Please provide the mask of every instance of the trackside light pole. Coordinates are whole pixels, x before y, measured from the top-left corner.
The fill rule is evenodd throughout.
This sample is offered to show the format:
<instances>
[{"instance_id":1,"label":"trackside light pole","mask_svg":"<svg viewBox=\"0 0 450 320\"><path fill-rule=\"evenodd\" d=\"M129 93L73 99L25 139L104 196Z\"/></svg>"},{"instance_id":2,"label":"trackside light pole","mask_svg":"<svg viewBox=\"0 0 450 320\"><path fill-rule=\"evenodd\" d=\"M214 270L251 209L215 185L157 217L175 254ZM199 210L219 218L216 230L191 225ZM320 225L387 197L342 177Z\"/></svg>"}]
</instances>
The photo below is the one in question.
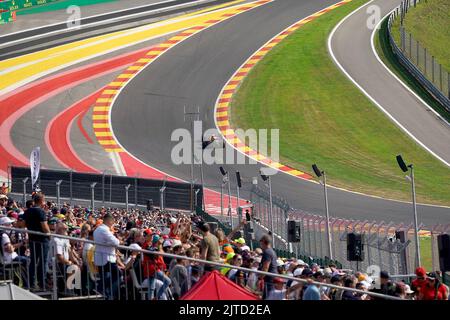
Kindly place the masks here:
<instances>
[{"instance_id":1,"label":"trackside light pole","mask_svg":"<svg viewBox=\"0 0 450 320\"><path fill-rule=\"evenodd\" d=\"M328 251L330 260L333 260L332 244L331 233L330 222L329 209L327 191L326 179L326 175L325 171L321 171L317 166L318 165L314 164L312 166L313 170L318 178L323 177L323 181L322 182L324 189L325 210L326 212L326 228L328 247Z\"/></svg>"},{"instance_id":2,"label":"trackside light pole","mask_svg":"<svg viewBox=\"0 0 450 320\"><path fill-rule=\"evenodd\" d=\"M220 171L223 177L223 181L227 183L228 185L228 214L229 216L231 229L233 229L232 209L231 204L231 189L229 173L227 171L226 172L222 166L220 167Z\"/></svg>"},{"instance_id":3,"label":"trackside light pole","mask_svg":"<svg viewBox=\"0 0 450 320\"><path fill-rule=\"evenodd\" d=\"M274 228L273 209L272 189L270 175L265 175L262 169L261 169L260 173L261 177L263 180L268 182L269 188L269 206L270 204L269 211L269 218L271 222L272 244L273 248L275 248L275 233Z\"/></svg>"},{"instance_id":4,"label":"trackside light pole","mask_svg":"<svg viewBox=\"0 0 450 320\"><path fill-rule=\"evenodd\" d=\"M401 155L397 155L396 158L399 166L404 173L410 171L410 175L405 177L411 182L412 199L413 203L414 224L415 236L416 265L416 267L421 267L420 246L419 240L418 219L417 215L416 194L415 188L414 169L413 164L406 165Z\"/></svg>"},{"instance_id":5,"label":"trackside light pole","mask_svg":"<svg viewBox=\"0 0 450 320\"><path fill-rule=\"evenodd\" d=\"M129 189L131 186L131 184L129 184L125 186L125 196L126 208L127 213L129 209Z\"/></svg>"}]
</instances>

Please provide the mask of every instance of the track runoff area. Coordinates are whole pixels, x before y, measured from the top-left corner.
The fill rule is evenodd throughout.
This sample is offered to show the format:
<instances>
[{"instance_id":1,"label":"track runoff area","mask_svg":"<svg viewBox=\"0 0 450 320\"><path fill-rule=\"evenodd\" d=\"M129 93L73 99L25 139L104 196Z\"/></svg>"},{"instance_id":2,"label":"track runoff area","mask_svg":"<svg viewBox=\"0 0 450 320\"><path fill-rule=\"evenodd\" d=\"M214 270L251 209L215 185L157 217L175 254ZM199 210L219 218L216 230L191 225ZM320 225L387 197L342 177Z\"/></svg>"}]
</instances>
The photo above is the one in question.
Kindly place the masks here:
<instances>
[{"instance_id":1,"label":"track runoff area","mask_svg":"<svg viewBox=\"0 0 450 320\"><path fill-rule=\"evenodd\" d=\"M37 146L41 146L39 159L42 169L55 167L96 174L109 170L118 176L129 176L203 185L203 209L211 215L188 215L170 211L162 215L155 211L88 209L63 207L58 202L35 209L47 219L53 233L62 237L49 242L56 246L55 258L63 267L59 278L67 276L65 263L81 266L90 263L75 255L76 247L74 242L67 257L57 251L66 236L77 237L85 227L95 229L92 240L102 246L101 231L116 239L110 246L134 243L136 252L144 248L142 259L138 264L141 269L159 246L162 250L157 269L147 276L150 289L138 299L208 298L208 290L229 292L236 297L253 300L400 300L425 299L436 285L437 299L449 297L443 274L425 274L426 281L420 284L410 281L417 276L391 277L382 268L347 269L337 260L330 261L335 247L329 245L322 256L309 257L287 246L280 248L280 241L298 241L289 229L274 234L275 202L285 199L296 208L328 216L328 194L330 198L330 209L354 219L377 219L380 210L395 221L412 222L412 204L398 195L401 200L355 192L351 187L327 187L323 167L307 168L303 158L292 160L282 152L276 154L277 134L283 140L283 127L270 129L272 140L263 142L245 138L243 132L236 128L234 114L241 90L247 90L247 81L261 78L265 61L270 61L298 35L313 29L328 34L333 25L325 26L328 21L339 21L368 1L313 1L276 0L238 1L170 1L143 6L145 12L182 7L185 12L171 12L174 16L160 18L150 23L102 33L102 24L142 14L138 8L131 12L103 13L89 19L98 34L72 41L58 23L22 31L24 36L39 42L39 37L56 36L58 43L3 59L0 64L1 141L0 175L8 182L10 166L33 166L37 157L29 159L29 152ZM414 229L406 229L406 237L413 239L415 260L410 272L420 265L419 235L430 236L429 226L450 218L445 192L437 204L418 204L419 211L429 213L426 226L415 220ZM271 317L282 310L272 308L266 301L252 309L229 304L226 311L189 303L175 310L180 315L215 318L214 313L230 316L257 315ZM97 274L119 286L117 290L103 287L94 294L102 299L131 299L127 286L127 270L125 264L116 271L118 279L101 267ZM5 208L1 223L7 227L22 227L30 221L20 204L11 212L5 183L1 205ZM221 239L220 246L201 220L208 221L211 216L243 232ZM347 239L349 260L360 260L364 243L365 224L354 228ZM263 189L268 187L268 206L263 214L250 197L249 189L258 184ZM21 267L13 283L19 287L29 282L29 272L39 264L35 262ZM330 225L325 219L319 226L317 241L330 243ZM216 273L198 267L198 258L211 261ZM67 290L54 284L50 298L63 297ZM413 168L398 158L399 165L414 182ZM15 37L0 46L12 45L20 53L20 38ZM186 270L187 278L168 271L172 260L183 275ZM125 256L107 262L111 268L126 262ZM67 103L60 98L73 91L74 101ZM305 225L286 223L300 234ZM132 278L131 291L138 290L142 283ZM222 163L217 155L223 153L233 159ZM252 244L251 231L264 241ZM117 247L136 259L129 248ZM40 288L33 287L31 291L43 294L42 282ZM440 249L449 238L439 237ZM154 283L164 289L151 293ZM219 250L219 256L208 252L206 248ZM448 177L448 169L437 166ZM267 84L277 91L278 83ZM268 214L267 225L260 218ZM187 5L203 5L193 10ZM325 189L326 211L322 203ZM181 278L184 286L174 286ZM35 231L48 231L39 225ZM73 296L84 296L82 289ZM248 221L239 225L238 217ZM100 262L94 258L92 263L98 267ZM51 110L56 101L59 108ZM391 224L384 232L389 235ZM192 139L197 143L192 151ZM276 245L277 253L270 248Z\"/></svg>"}]
</instances>

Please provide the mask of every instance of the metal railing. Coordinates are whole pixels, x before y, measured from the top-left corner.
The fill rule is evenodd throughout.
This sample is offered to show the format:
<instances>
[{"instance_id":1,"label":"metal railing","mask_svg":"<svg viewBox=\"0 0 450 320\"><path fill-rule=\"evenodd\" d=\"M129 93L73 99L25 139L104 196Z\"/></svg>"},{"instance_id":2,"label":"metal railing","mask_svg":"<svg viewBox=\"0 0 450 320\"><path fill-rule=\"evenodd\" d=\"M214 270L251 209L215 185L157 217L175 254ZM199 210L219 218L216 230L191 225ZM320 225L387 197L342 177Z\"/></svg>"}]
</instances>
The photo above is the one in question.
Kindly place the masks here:
<instances>
[{"instance_id":1,"label":"metal railing","mask_svg":"<svg viewBox=\"0 0 450 320\"><path fill-rule=\"evenodd\" d=\"M133 177L115 176L105 171L101 174L81 173L68 170L59 170L41 169L38 184L39 188L48 196L56 198L56 202L85 200L91 202L90 207L103 206L114 203L123 203L126 207L132 205L137 208L140 204L146 206L149 199L156 206L184 210L193 210L195 205L202 205L203 187L195 183L193 192L190 184L165 180L144 179L137 176ZM8 171L11 176L9 186L12 193L21 194L24 203L28 196L32 193L32 188L29 168L21 167L10 167Z\"/></svg>"},{"instance_id":2,"label":"metal railing","mask_svg":"<svg viewBox=\"0 0 450 320\"><path fill-rule=\"evenodd\" d=\"M54 300L61 299L106 299L145 300L150 299L154 294L163 299L169 299L174 296L170 288L165 287L171 281L164 275L144 279L145 269L141 263L137 263L137 269L122 269L112 266L103 270L90 260L82 262L88 266L63 265L61 256L65 254L61 249L61 243L71 243L72 247L81 247L89 245L93 246L90 250L106 246L94 241L56 234L46 234L22 229L0 226L0 232L16 232L25 238L25 234L50 238L48 249L41 243L40 249L35 246L33 250L43 252L33 264L40 268L38 277L42 277L41 281L44 291L37 294ZM167 253L132 248L121 245L110 247L122 252L125 259L132 256L140 260L144 256L159 256L192 262L197 265L207 265L218 268L230 268L250 273L272 277L276 277L301 283L305 283L368 295L377 298L393 300L403 300L397 297L390 296L368 291L334 285L329 283L313 281L281 274L277 274L226 264ZM7 263L2 261L0 269L0 280L17 282L17 278L20 273L21 266L17 262ZM33 263L33 252L26 263L28 269ZM34 279L28 274L25 279L30 285ZM48 250L48 259L43 253ZM42 264L47 261L48 267Z\"/></svg>"},{"instance_id":3,"label":"metal railing","mask_svg":"<svg viewBox=\"0 0 450 320\"><path fill-rule=\"evenodd\" d=\"M400 5L390 15L388 19L388 34L390 43L394 53L400 62L417 81L445 107L448 112L450 112L450 73L441 64L436 61L435 57L412 36L412 34L406 31L403 25L403 21L411 6L415 6L420 0L403 0ZM400 19L400 43L396 42L392 33L393 24L396 19Z\"/></svg>"},{"instance_id":4,"label":"metal railing","mask_svg":"<svg viewBox=\"0 0 450 320\"><path fill-rule=\"evenodd\" d=\"M374 265L393 274L407 274L415 271L415 246L409 244L414 243L414 228L412 224L408 224L380 221L354 220L332 217L330 221L330 228L333 258L333 263L341 265L346 268L365 272L368 268ZM288 203L279 197L275 197L273 204L273 218L276 222L275 230L271 230L271 226L268 215L269 197L268 193L258 187L254 186L251 192L251 200L253 204L253 217L265 231L273 231L277 236L273 248L285 250L304 260L321 262L330 260L327 253L326 217L291 208ZM422 251L431 251L431 268L436 271L439 267L439 257L437 247L437 235L447 233L450 229L450 225L437 224L424 231L424 225L419 226L421 238L431 239L423 244ZM363 234L363 261L357 262L351 262L347 260L347 237L349 233ZM287 243L287 223L290 219L300 222L301 241L296 243ZM428 250L425 244L429 245Z\"/></svg>"}]
</instances>

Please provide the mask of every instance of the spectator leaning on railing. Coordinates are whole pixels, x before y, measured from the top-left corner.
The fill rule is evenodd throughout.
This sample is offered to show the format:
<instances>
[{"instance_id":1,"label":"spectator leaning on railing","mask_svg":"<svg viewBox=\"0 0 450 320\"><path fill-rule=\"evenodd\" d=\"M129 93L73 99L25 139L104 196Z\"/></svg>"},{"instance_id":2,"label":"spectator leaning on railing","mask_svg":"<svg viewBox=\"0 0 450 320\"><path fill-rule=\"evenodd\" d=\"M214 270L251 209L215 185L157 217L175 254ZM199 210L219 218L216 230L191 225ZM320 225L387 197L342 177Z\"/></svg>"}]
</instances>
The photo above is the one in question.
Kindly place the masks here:
<instances>
[{"instance_id":1,"label":"spectator leaning on railing","mask_svg":"<svg viewBox=\"0 0 450 320\"><path fill-rule=\"evenodd\" d=\"M31 289L37 290L44 289L46 285L45 282L45 278L47 270L48 261L47 261L49 249L49 237L46 236L30 234L29 237L30 259L31 260L29 277ZM47 221L47 215L44 210L45 204L45 197L43 193L36 193L33 197L33 206L27 209L24 214L25 223L28 230L49 234L50 230ZM35 285L35 278L37 278L37 287L33 286Z\"/></svg>"},{"instance_id":2,"label":"spectator leaning on railing","mask_svg":"<svg viewBox=\"0 0 450 320\"><path fill-rule=\"evenodd\" d=\"M111 231L114 224L114 218L112 214L108 213L103 217L103 223L96 228L94 232L94 241L97 243L94 258L95 266L97 266L102 280L99 285L100 291L113 300L115 294L117 293L117 289L119 277L119 271L117 265L116 248L120 243L119 239L117 239ZM111 281L112 285L110 287L109 285Z\"/></svg>"},{"instance_id":3,"label":"spectator leaning on railing","mask_svg":"<svg viewBox=\"0 0 450 320\"><path fill-rule=\"evenodd\" d=\"M73 237L74 241L52 237L53 250L49 255L57 259L57 293L63 295L67 292L66 284L68 269L71 264L75 264L81 268L82 280L82 290L75 293L100 294L109 299L135 298L140 299L169 299L171 291L176 300L187 292L210 270L220 269L227 278L246 290L270 300L373 300L368 291L387 294L402 299L413 299L416 292L416 299L448 299L448 288L440 282L438 274L427 274L423 268L416 270L417 277L410 288L403 282L392 282L386 272L381 272L380 287L374 287L374 281L367 274L338 269L336 265L322 266L315 263L308 264L296 258L285 259L278 258L272 248L270 235L261 236L260 248L250 249L242 238L233 238L233 234L242 228L242 223L226 237L220 229L216 230L217 237L209 232L209 227L200 216L175 212L149 211L103 208L93 211L89 209L65 204L59 208L52 202L46 203L43 194L37 194L33 197L36 202L27 204L27 209L7 198L2 196L0 222L5 226L11 226L10 222L15 221L12 226L42 232L51 232L56 235ZM44 235L38 236L14 231L8 231L7 237L2 235L2 250L7 262L15 259L16 255L24 257L24 265L32 256L37 258L35 265L24 269L21 279L26 279L33 269L41 287L49 280L50 285L53 273L39 272L47 267L47 259L38 257L46 246L41 246ZM185 256L214 262L229 263L224 267L209 267L205 264L184 259ZM273 277L252 273L257 269L273 273ZM303 281L280 279L279 274L293 277ZM162 257L159 253L177 254L178 258ZM94 240L96 244L79 242L76 238ZM326 287L328 283L346 287L339 289ZM37 244L41 245L38 249L27 252L27 245L32 249ZM138 253L140 247L155 253ZM116 248L123 243L129 250ZM232 267L243 267L251 270L237 270ZM137 289L143 287L146 297ZM360 289L362 293L356 293L350 289Z\"/></svg>"}]
</instances>

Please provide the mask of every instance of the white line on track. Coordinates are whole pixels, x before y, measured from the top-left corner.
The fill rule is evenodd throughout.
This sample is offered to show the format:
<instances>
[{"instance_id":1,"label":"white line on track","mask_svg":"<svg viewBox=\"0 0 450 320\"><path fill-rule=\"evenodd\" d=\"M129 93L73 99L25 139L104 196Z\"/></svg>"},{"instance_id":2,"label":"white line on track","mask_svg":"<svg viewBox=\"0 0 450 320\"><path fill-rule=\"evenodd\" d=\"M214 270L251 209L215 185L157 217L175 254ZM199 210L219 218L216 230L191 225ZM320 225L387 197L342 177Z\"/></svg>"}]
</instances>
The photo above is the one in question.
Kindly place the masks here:
<instances>
[{"instance_id":1,"label":"white line on track","mask_svg":"<svg viewBox=\"0 0 450 320\"><path fill-rule=\"evenodd\" d=\"M136 77L148 67L153 64L153 63L167 52L177 46L181 43L195 35L199 33L195 33L190 36L183 39L183 40L176 43L170 47L163 53L159 55L150 63L146 65L140 70L134 74L133 73L133 78L129 79L125 85L121 87L118 92L114 97L110 105L108 119L109 117L109 125L111 133L114 138L116 142L120 147L122 149L132 157L136 160L145 165L150 166L140 159L139 159L125 148L120 142L114 133L114 130L112 124L112 110L114 106L117 99L121 93L132 81ZM183 182L188 182L176 177L168 174L157 169L152 167L154 169L172 178L179 180ZM232 8L236 8L243 5L239 4L221 10L219 11L227 10ZM210 28L218 24L213 24L205 28L200 31L201 32ZM249 11L243 11L238 13L230 18L233 18L239 15ZM271 0L271 1L261 5L256 8L258 8L265 5L273 2L275 0ZM250 4L258 1L256 1L245 4ZM217 192L212 190L210 191Z\"/></svg>"},{"instance_id":2,"label":"white line on track","mask_svg":"<svg viewBox=\"0 0 450 320\"><path fill-rule=\"evenodd\" d=\"M374 40L376 33L384 19L390 15L390 14L396 10L396 8L394 8L394 9L385 15L380 21L374 29L374 30L371 35L371 47L374 55L378 61L390 74L393 77L406 89L412 94L431 111L438 117L446 124L450 127L450 123L446 121L443 117L430 106L413 90L406 84L391 70L385 64L381 59L378 54L376 49Z\"/></svg>"},{"instance_id":3,"label":"white line on track","mask_svg":"<svg viewBox=\"0 0 450 320\"><path fill-rule=\"evenodd\" d=\"M409 131L396 119L376 100L356 81L350 75L343 67L339 62L335 56L332 48L331 43L333 37L337 29L349 18L363 8L368 5L375 0L371 0L365 4L355 10L348 15L335 26L328 38L327 44L329 52L334 62L353 84L357 87L386 115L400 128L417 143L421 146L436 158L446 165L446 166L450 167L450 164L434 152L423 143Z\"/></svg>"},{"instance_id":4,"label":"white line on track","mask_svg":"<svg viewBox=\"0 0 450 320\"><path fill-rule=\"evenodd\" d=\"M411 202L402 200L393 199L372 195L366 194L327 184L328 187L338 190L371 198L401 203L411 204ZM329 37L328 41L328 45L330 44L330 40L332 35L337 28L343 21L356 12L360 9L376 0L372 0L358 8L351 13L342 20L333 30ZM221 135L224 140L238 152L248 157L247 155L232 145L228 141L222 134L218 126L216 121L216 117L214 115L214 120L216 128ZM282 174L286 174L305 181L309 183L319 184L317 181L304 179L300 177L297 177L285 172L279 170ZM428 204L418 203L418 205L424 206L444 208L450 208L450 206ZM250 57L251 57L260 50L264 47L272 40L278 36L276 35L270 40L254 52ZM230 78L231 80L242 66L246 64L250 58L249 58L240 66ZM220 95L219 95L216 101L214 111L215 115L218 103ZM265 166L268 166L262 162L255 160ZM295 23L287 28L285 30L295 25ZM353 80L352 82L359 87ZM303 18L305 19L310 16ZM351 80L353 79L348 76ZM311 17L314 13L310 15ZM341 2L337 1L336 3ZM345 72L345 71L341 68Z\"/></svg>"},{"instance_id":5,"label":"white line on track","mask_svg":"<svg viewBox=\"0 0 450 320\"><path fill-rule=\"evenodd\" d=\"M0 97L3 95L16 89L35 80L53 73L60 70L79 63L107 54L123 49L151 40L156 39L172 34L179 32L182 30L191 28L187 25L186 27L171 31L166 33L129 43L128 44L110 49L97 54L92 55L76 60L70 62L45 71L18 82L15 83L15 84L0 90ZM206 12L200 14L181 18L168 21L163 21L154 23L149 26L144 26L133 29L133 31L127 32L125 35L127 35L145 30L147 30L142 28L150 29L155 28L169 24L180 22L193 18L196 18L210 14L212 12ZM220 12L225 11L243 4L239 4L239 5L223 8L213 11L216 12ZM124 36L124 34L120 35Z\"/></svg>"},{"instance_id":6,"label":"white line on track","mask_svg":"<svg viewBox=\"0 0 450 320\"><path fill-rule=\"evenodd\" d=\"M148 11L141 12L129 15L123 17L119 17L103 20L81 25L81 29L86 27L93 26L116 21L121 20L130 19L128 18L151 13L157 13L166 11L177 8L187 7L198 4L205 3L213 1L214 0L199 0L196 1L165 7ZM74 30L79 30L74 28L66 28L45 33L20 39L0 44L0 48L18 43L35 39L54 34L66 32ZM146 5L138 6L133 8L120 10L91 16L71 21L71 23L93 18L122 12L135 9L141 8L150 5ZM52 24L43 26L24 30L4 35L5 37L8 36L36 30L45 28L61 24L64 24L64 22L59 22ZM170 0L168 1L164 1L152 4L155 6L160 4L173 2L176 0Z\"/></svg>"}]
</instances>

